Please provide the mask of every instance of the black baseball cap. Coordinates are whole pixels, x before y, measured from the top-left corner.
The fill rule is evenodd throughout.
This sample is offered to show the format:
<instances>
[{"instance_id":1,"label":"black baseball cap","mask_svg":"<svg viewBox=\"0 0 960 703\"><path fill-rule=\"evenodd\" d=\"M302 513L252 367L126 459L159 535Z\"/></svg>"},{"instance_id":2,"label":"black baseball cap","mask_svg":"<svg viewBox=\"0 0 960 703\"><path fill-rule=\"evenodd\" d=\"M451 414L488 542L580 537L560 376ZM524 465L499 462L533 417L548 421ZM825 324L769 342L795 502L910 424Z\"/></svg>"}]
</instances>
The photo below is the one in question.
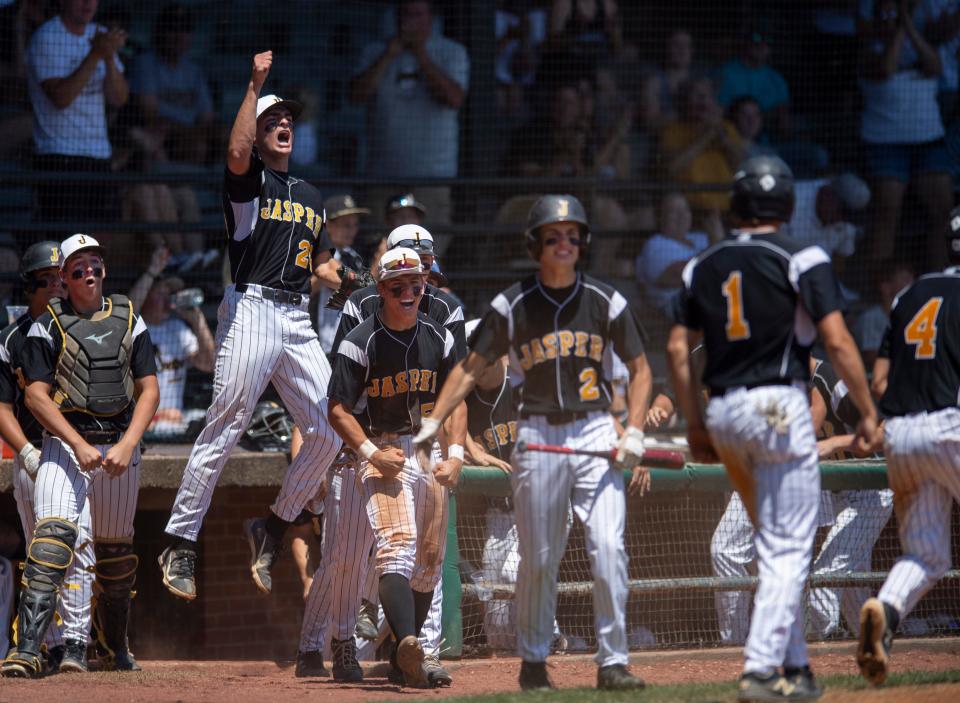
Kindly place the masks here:
<instances>
[{"instance_id":1,"label":"black baseball cap","mask_svg":"<svg viewBox=\"0 0 960 703\"><path fill-rule=\"evenodd\" d=\"M402 193L394 196L390 198L386 206L386 213L389 214L398 210L409 207L416 209L426 216L427 208L419 201L415 197L412 193Z\"/></svg>"},{"instance_id":2,"label":"black baseball cap","mask_svg":"<svg viewBox=\"0 0 960 703\"><path fill-rule=\"evenodd\" d=\"M326 215L327 220L332 220L344 216L352 214L368 215L371 211L367 208L359 207L352 196L348 194L342 194L329 197L325 200L323 205Z\"/></svg>"}]
</instances>

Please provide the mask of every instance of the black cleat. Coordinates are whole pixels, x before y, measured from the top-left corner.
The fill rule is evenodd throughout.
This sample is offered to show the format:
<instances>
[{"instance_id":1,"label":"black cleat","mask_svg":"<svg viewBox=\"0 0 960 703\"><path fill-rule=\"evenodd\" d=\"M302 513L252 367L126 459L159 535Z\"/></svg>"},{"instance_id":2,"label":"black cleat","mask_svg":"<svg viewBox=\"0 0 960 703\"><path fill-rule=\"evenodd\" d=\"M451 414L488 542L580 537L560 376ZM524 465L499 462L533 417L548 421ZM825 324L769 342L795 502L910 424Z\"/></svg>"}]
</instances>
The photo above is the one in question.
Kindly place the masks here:
<instances>
[{"instance_id":1,"label":"black cleat","mask_svg":"<svg viewBox=\"0 0 960 703\"><path fill-rule=\"evenodd\" d=\"M449 687L452 683L452 677L446 669L441 664L438 656L433 654L424 655L423 667L427 680L431 687L435 688L442 687Z\"/></svg>"},{"instance_id":2,"label":"black cleat","mask_svg":"<svg viewBox=\"0 0 960 703\"><path fill-rule=\"evenodd\" d=\"M330 677L330 672L325 668L321 651L298 652L297 655L295 671L295 677L300 678L325 678Z\"/></svg>"},{"instance_id":3,"label":"black cleat","mask_svg":"<svg viewBox=\"0 0 960 703\"><path fill-rule=\"evenodd\" d=\"M337 681L354 682L362 681L364 677L362 669L357 661L355 640L351 637L341 641L333 637L331 644L333 661L332 666L332 678Z\"/></svg>"},{"instance_id":4,"label":"black cleat","mask_svg":"<svg viewBox=\"0 0 960 703\"><path fill-rule=\"evenodd\" d=\"M87 659L87 645L79 640L67 639L65 644L63 657L59 665L59 671L65 673L85 673L89 671Z\"/></svg>"},{"instance_id":5,"label":"black cleat","mask_svg":"<svg viewBox=\"0 0 960 703\"><path fill-rule=\"evenodd\" d=\"M0 673L3 677L18 678L36 678L40 676L42 672L42 663L39 658L28 654L19 652L13 648L0 666Z\"/></svg>"},{"instance_id":6,"label":"black cleat","mask_svg":"<svg viewBox=\"0 0 960 703\"><path fill-rule=\"evenodd\" d=\"M282 551L282 543L274 543L273 538L266 532L266 518L252 518L244 521L243 528L251 550L251 564L250 568L253 581L258 590L265 594L270 595L272 588L272 579L270 570Z\"/></svg>"},{"instance_id":7,"label":"black cleat","mask_svg":"<svg viewBox=\"0 0 960 703\"><path fill-rule=\"evenodd\" d=\"M601 690L639 690L645 688L645 682L638 677L632 675L625 665L615 664L598 668L597 679L597 688Z\"/></svg>"},{"instance_id":8,"label":"black cleat","mask_svg":"<svg viewBox=\"0 0 960 703\"><path fill-rule=\"evenodd\" d=\"M555 689L548 676L545 662L532 662L522 661L519 677L519 685L522 690L546 690Z\"/></svg>"},{"instance_id":9,"label":"black cleat","mask_svg":"<svg viewBox=\"0 0 960 703\"><path fill-rule=\"evenodd\" d=\"M808 665L803 667L784 667L784 679L794 687L794 688L787 700L808 701L813 701L817 700L821 697L823 692L817 683L810 667Z\"/></svg>"},{"instance_id":10,"label":"black cleat","mask_svg":"<svg viewBox=\"0 0 960 703\"><path fill-rule=\"evenodd\" d=\"M767 675L751 672L742 675L739 682L738 701L745 703L749 702L762 703L785 701L809 701L819 697L819 689L816 697L812 698L807 695L804 689L789 680L784 676L775 671Z\"/></svg>"},{"instance_id":11,"label":"black cleat","mask_svg":"<svg viewBox=\"0 0 960 703\"><path fill-rule=\"evenodd\" d=\"M876 598L869 598L862 607L860 617L860 631L856 659L862 675L866 681L875 686L882 684L887 679L889 664L889 652L892 646L895 625L898 618L895 610L889 605Z\"/></svg>"},{"instance_id":12,"label":"black cleat","mask_svg":"<svg viewBox=\"0 0 960 703\"><path fill-rule=\"evenodd\" d=\"M163 551L158 560L163 576L163 583L172 594L188 601L193 601L197 596L197 592L195 574L197 558L196 550L192 548L170 546Z\"/></svg>"}]
</instances>

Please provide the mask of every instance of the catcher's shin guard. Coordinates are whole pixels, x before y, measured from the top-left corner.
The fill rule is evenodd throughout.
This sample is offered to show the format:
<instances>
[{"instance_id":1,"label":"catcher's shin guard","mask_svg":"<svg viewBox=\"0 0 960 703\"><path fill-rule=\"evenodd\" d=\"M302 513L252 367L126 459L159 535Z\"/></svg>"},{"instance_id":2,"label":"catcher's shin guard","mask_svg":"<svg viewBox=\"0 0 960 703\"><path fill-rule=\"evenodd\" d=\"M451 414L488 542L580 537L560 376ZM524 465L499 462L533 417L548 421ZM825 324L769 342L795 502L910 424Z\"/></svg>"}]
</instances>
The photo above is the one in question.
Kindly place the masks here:
<instances>
[{"instance_id":1,"label":"catcher's shin guard","mask_svg":"<svg viewBox=\"0 0 960 703\"><path fill-rule=\"evenodd\" d=\"M34 537L29 547L21 583L22 587L18 612L17 648L4 662L2 670L4 675L23 676L34 676L40 673L41 668L40 649L47 629L55 617L58 593L73 558L73 552L77 537L77 527L73 523L57 518L48 518L38 522L34 531Z\"/></svg>"},{"instance_id":2,"label":"catcher's shin guard","mask_svg":"<svg viewBox=\"0 0 960 703\"><path fill-rule=\"evenodd\" d=\"M138 558L133 552L132 541L95 541L94 546L96 558L94 591L95 599L93 619L97 637L96 642L102 668L126 671L141 670L129 650L127 632L132 590L136 577Z\"/></svg>"}]
</instances>

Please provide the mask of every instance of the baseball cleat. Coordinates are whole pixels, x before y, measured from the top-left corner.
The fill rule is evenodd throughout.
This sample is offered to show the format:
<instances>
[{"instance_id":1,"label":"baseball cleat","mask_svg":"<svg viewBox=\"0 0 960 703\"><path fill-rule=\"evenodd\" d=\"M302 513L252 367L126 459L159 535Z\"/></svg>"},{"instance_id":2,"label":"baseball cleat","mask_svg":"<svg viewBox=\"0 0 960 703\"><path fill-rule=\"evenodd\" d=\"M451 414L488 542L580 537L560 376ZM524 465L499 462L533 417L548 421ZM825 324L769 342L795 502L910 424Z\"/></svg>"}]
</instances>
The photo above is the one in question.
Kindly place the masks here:
<instances>
[{"instance_id":1,"label":"baseball cleat","mask_svg":"<svg viewBox=\"0 0 960 703\"><path fill-rule=\"evenodd\" d=\"M250 568L253 581L258 590L267 595L271 594L272 586L271 567L279 556L282 550L282 543L275 543L266 530L266 518L252 518L244 521L243 528L251 550L251 564Z\"/></svg>"},{"instance_id":2,"label":"baseball cleat","mask_svg":"<svg viewBox=\"0 0 960 703\"><path fill-rule=\"evenodd\" d=\"M452 677L446 669L441 664L438 656L434 654L427 654L424 656L423 667L427 680L431 687L435 688L440 687L446 687L452 685Z\"/></svg>"},{"instance_id":3,"label":"baseball cleat","mask_svg":"<svg viewBox=\"0 0 960 703\"><path fill-rule=\"evenodd\" d=\"M799 701L816 700L804 695L803 690L776 671L768 674L764 674L753 672L743 674L739 680L738 701L742 703L764 703L782 701Z\"/></svg>"},{"instance_id":4,"label":"baseball cleat","mask_svg":"<svg viewBox=\"0 0 960 703\"><path fill-rule=\"evenodd\" d=\"M195 574L197 555L195 549L185 548L175 548L170 546L163 551L158 559L163 576L163 584L172 594L188 601L193 601L197 596Z\"/></svg>"},{"instance_id":5,"label":"baseball cleat","mask_svg":"<svg viewBox=\"0 0 960 703\"><path fill-rule=\"evenodd\" d=\"M519 685L522 690L546 690L553 689L554 687L548 676L545 662L532 662L522 661L519 676Z\"/></svg>"},{"instance_id":6,"label":"baseball cleat","mask_svg":"<svg viewBox=\"0 0 960 703\"><path fill-rule=\"evenodd\" d=\"M0 673L3 677L18 678L35 678L39 676L41 672L41 663L38 657L27 654L21 653L14 649L10 651L7 657L0 666Z\"/></svg>"},{"instance_id":7,"label":"baseball cleat","mask_svg":"<svg viewBox=\"0 0 960 703\"><path fill-rule=\"evenodd\" d=\"M358 614L355 632L356 636L368 641L375 641L379 633L377 625L377 605L363 598L360 610Z\"/></svg>"},{"instance_id":8,"label":"baseball cleat","mask_svg":"<svg viewBox=\"0 0 960 703\"><path fill-rule=\"evenodd\" d=\"M410 635L402 639L397 646L396 653L396 662L398 667L404 674L405 685L418 688L424 688L430 686L424 667L424 654L422 646L416 636Z\"/></svg>"},{"instance_id":9,"label":"baseball cleat","mask_svg":"<svg viewBox=\"0 0 960 703\"><path fill-rule=\"evenodd\" d=\"M89 668L87 660L87 644L78 640L69 639L65 641L65 645L63 657L59 665L59 671L65 673L84 673L89 672Z\"/></svg>"},{"instance_id":10,"label":"baseball cleat","mask_svg":"<svg viewBox=\"0 0 960 703\"><path fill-rule=\"evenodd\" d=\"M66 645L62 643L51 647L49 647L44 654L44 668L46 675L52 675L58 673L66 651Z\"/></svg>"},{"instance_id":11,"label":"baseball cleat","mask_svg":"<svg viewBox=\"0 0 960 703\"><path fill-rule=\"evenodd\" d=\"M597 688L601 690L639 690L645 688L645 682L638 677L632 675L625 665L617 664L600 667L597 674Z\"/></svg>"},{"instance_id":12,"label":"baseball cleat","mask_svg":"<svg viewBox=\"0 0 960 703\"><path fill-rule=\"evenodd\" d=\"M860 631L856 659L862 675L866 681L876 686L882 684L887 678L889 663L889 653L893 639L893 631L890 625L892 607L876 598L869 598L862 607L860 617Z\"/></svg>"},{"instance_id":13,"label":"baseball cleat","mask_svg":"<svg viewBox=\"0 0 960 703\"><path fill-rule=\"evenodd\" d=\"M295 671L295 677L300 678L325 678L330 677L330 672L325 668L321 651L315 651L299 652L298 650Z\"/></svg>"},{"instance_id":14,"label":"baseball cleat","mask_svg":"<svg viewBox=\"0 0 960 703\"><path fill-rule=\"evenodd\" d=\"M332 676L335 681L356 682L362 681L364 677L363 671L356 658L356 644L353 638L339 640L335 638L331 639L332 660Z\"/></svg>"},{"instance_id":15,"label":"baseball cleat","mask_svg":"<svg viewBox=\"0 0 960 703\"><path fill-rule=\"evenodd\" d=\"M790 684L795 687L787 699L799 701L813 701L817 700L821 697L823 692L816 682L815 678L809 665L802 667L784 667L784 679Z\"/></svg>"}]
</instances>

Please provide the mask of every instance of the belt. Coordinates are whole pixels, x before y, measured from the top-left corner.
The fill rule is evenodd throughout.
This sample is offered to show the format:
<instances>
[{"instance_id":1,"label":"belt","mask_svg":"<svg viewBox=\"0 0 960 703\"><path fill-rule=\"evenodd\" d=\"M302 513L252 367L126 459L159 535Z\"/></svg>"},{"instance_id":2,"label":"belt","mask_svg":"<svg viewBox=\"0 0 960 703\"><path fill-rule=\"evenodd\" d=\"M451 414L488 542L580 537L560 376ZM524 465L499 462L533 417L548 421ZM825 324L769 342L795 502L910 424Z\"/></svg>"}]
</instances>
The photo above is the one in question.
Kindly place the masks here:
<instances>
[{"instance_id":1,"label":"belt","mask_svg":"<svg viewBox=\"0 0 960 703\"><path fill-rule=\"evenodd\" d=\"M535 417L543 417L549 425L561 425L570 423L579 420L585 419L590 415L589 411L565 411L550 413L538 413L521 411L520 416L523 419Z\"/></svg>"},{"instance_id":2,"label":"belt","mask_svg":"<svg viewBox=\"0 0 960 703\"><path fill-rule=\"evenodd\" d=\"M257 284L262 298L271 301L296 305L300 305L304 299L304 295L297 292L271 288ZM242 283L235 286L235 290L240 293L243 293L250 289L251 284Z\"/></svg>"},{"instance_id":3,"label":"belt","mask_svg":"<svg viewBox=\"0 0 960 703\"><path fill-rule=\"evenodd\" d=\"M114 444L118 442L123 433L115 431L114 432L104 431L82 432L83 439L89 444L99 444L103 445L108 444Z\"/></svg>"},{"instance_id":4,"label":"belt","mask_svg":"<svg viewBox=\"0 0 960 703\"><path fill-rule=\"evenodd\" d=\"M733 386L724 388L712 387L709 390L711 397L722 397L728 393L739 390L751 390L762 387L779 386L783 386L792 387L796 381L785 379L776 379L774 380L764 381L748 384Z\"/></svg>"}]
</instances>

